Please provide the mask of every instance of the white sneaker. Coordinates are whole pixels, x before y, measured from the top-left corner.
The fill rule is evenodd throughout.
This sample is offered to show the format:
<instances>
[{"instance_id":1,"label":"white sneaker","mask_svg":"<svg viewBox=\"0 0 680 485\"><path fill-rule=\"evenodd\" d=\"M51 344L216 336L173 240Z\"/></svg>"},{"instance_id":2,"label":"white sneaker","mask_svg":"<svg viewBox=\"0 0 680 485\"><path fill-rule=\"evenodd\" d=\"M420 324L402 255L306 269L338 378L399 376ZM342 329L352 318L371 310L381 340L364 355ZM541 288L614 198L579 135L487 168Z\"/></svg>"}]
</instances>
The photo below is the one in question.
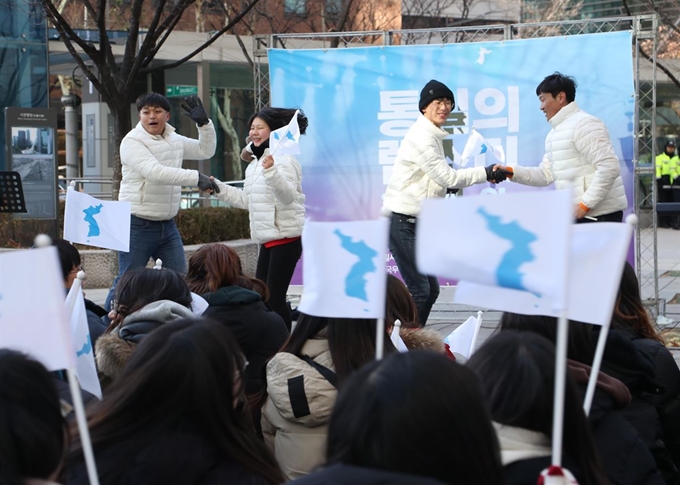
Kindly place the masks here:
<instances>
[{"instance_id":1,"label":"white sneaker","mask_svg":"<svg viewBox=\"0 0 680 485\"><path fill-rule=\"evenodd\" d=\"M657 325L662 326L666 326L671 324L675 321L674 320L663 315L658 315L657 319L656 320Z\"/></svg>"}]
</instances>

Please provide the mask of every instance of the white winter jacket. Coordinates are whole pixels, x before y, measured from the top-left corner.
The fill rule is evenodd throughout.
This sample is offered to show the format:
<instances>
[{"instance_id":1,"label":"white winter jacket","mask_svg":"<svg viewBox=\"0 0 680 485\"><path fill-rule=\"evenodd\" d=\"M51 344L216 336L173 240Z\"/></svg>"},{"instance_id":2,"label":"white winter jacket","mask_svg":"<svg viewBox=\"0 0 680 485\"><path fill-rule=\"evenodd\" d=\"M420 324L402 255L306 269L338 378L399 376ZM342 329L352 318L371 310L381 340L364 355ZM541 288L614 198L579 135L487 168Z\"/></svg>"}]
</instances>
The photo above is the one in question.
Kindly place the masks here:
<instances>
[{"instance_id":1,"label":"white winter jacket","mask_svg":"<svg viewBox=\"0 0 680 485\"><path fill-rule=\"evenodd\" d=\"M198 160L209 159L214 155L216 146L216 135L212 122L199 128L199 140L185 137L176 133L173 127L167 124L163 135L151 135L142 127L141 122L125 136L121 143L120 150L122 166L122 178L119 196L119 200L131 202L133 215L149 220L160 221L172 219L178 212L181 196L181 186L196 186L198 182L198 170L181 169L183 159Z\"/></svg>"},{"instance_id":2,"label":"white winter jacket","mask_svg":"<svg viewBox=\"0 0 680 485\"><path fill-rule=\"evenodd\" d=\"M446 163L443 141L449 134L434 124L422 115L419 115L416 121L407 132L398 150L392 174L383 200L383 213L394 212L414 216L419 214L422 201L427 198L445 197L447 188L461 188L487 181L485 167L478 167L455 170Z\"/></svg>"},{"instance_id":3,"label":"white winter jacket","mask_svg":"<svg viewBox=\"0 0 680 485\"><path fill-rule=\"evenodd\" d=\"M554 182L557 189L566 188L569 180L573 180L574 204L582 203L590 209L588 215L593 217L611 213L626 209L628 204L620 172L620 166L605 125L601 120L579 109L577 102L571 102L549 120L553 128L546 137L545 146L546 153L539 167L513 167L514 174L511 180L517 183L535 186L547 186Z\"/></svg>"},{"instance_id":4,"label":"white winter jacket","mask_svg":"<svg viewBox=\"0 0 680 485\"><path fill-rule=\"evenodd\" d=\"M253 158L246 170L243 190L217 181L220 191L217 197L235 207L249 210L251 239L260 244L275 240L301 236L305 215L305 196L302 191L302 176L300 164L293 156L276 156L274 166L264 170L260 161ZM261 159L270 153L266 149Z\"/></svg>"}]
</instances>

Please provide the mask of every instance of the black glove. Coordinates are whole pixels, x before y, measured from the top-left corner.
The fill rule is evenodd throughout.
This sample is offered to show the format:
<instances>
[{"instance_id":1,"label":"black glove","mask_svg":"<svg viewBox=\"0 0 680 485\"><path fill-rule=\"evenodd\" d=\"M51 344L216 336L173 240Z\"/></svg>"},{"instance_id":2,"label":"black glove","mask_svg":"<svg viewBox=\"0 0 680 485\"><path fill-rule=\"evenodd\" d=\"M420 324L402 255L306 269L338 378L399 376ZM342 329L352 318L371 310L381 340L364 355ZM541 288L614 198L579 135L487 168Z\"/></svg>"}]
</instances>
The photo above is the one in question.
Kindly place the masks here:
<instances>
[{"instance_id":1,"label":"black glove","mask_svg":"<svg viewBox=\"0 0 680 485\"><path fill-rule=\"evenodd\" d=\"M216 194L220 193L220 189L216 182L206 175L199 172L199 177L197 186L201 191L206 192L211 191Z\"/></svg>"},{"instance_id":2,"label":"black glove","mask_svg":"<svg viewBox=\"0 0 680 485\"><path fill-rule=\"evenodd\" d=\"M193 95L184 98L184 100L180 105L183 112L182 114L193 120L200 127L209 123L209 119L200 98L197 96Z\"/></svg>"},{"instance_id":3,"label":"black glove","mask_svg":"<svg viewBox=\"0 0 680 485\"><path fill-rule=\"evenodd\" d=\"M487 176L487 181L490 182L500 183L506 180L508 176L509 172L501 169L493 170L494 165L490 165L485 168Z\"/></svg>"}]
</instances>

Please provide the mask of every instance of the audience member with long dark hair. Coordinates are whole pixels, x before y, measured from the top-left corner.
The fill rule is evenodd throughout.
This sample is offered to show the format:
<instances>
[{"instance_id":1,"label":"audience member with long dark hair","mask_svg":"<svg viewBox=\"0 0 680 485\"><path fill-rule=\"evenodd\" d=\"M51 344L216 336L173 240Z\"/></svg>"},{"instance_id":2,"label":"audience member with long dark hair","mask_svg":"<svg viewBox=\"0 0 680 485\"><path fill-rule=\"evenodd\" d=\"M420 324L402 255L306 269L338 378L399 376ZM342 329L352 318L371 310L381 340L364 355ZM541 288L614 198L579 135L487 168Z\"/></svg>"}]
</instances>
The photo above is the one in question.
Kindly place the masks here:
<instances>
[{"instance_id":1,"label":"audience member with long dark hair","mask_svg":"<svg viewBox=\"0 0 680 485\"><path fill-rule=\"evenodd\" d=\"M609 480L615 484L662 484L663 480L651 451L637 430L625 417L622 411L631 404L631 393L624 383L605 372L599 372L596 389L588 418L595 445L600 457L603 468ZM584 397L594 354L593 326L578 322L569 322L568 361L569 372ZM501 332L512 330L520 332L532 332L543 336L555 345L557 329L557 321L554 317L522 315L505 312L502 317L500 327Z\"/></svg>"},{"instance_id":2,"label":"audience member with long dark hair","mask_svg":"<svg viewBox=\"0 0 680 485\"><path fill-rule=\"evenodd\" d=\"M191 291L202 296L210 304L202 316L223 323L231 330L249 363L246 371L245 391L247 396L255 397L266 388L265 375L265 366L268 360L276 354L288 338L288 331L282 318L265 304L268 297L268 287L261 281L243 274L239 256L234 250L223 244L209 244L202 247L191 257L186 281Z\"/></svg>"},{"instance_id":3,"label":"audience member with long dark hair","mask_svg":"<svg viewBox=\"0 0 680 485\"><path fill-rule=\"evenodd\" d=\"M502 458L508 485L535 484L541 472L551 466L551 455L555 373L555 352L554 345L539 335L528 332L523 333L507 331L495 335L473 354L466 365L475 372L480 379L485 396L489 405L500 443ZM608 483L596 452L587 419L583 411L581 396L572 378L568 376L565 390L562 463L576 478L580 485L599 485Z\"/></svg>"},{"instance_id":4,"label":"audience member with long dark hair","mask_svg":"<svg viewBox=\"0 0 680 485\"><path fill-rule=\"evenodd\" d=\"M0 349L0 483L4 485L53 485L62 464L65 448L68 444L68 434L59 399L52 374L40 363L17 351Z\"/></svg>"},{"instance_id":5,"label":"audience member with long dark hair","mask_svg":"<svg viewBox=\"0 0 680 485\"><path fill-rule=\"evenodd\" d=\"M183 319L160 326L144 338L132 355L129 362L102 401L88 409L88 424L101 485L125 483L129 485L178 484L277 484L284 481L274 459L252 428L252 424L244 411L243 372L246 362L229 330L222 324L208 320ZM88 484L80 439L75 441L68 456L64 476L68 484Z\"/></svg>"},{"instance_id":6,"label":"audience member with long dark hair","mask_svg":"<svg viewBox=\"0 0 680 485\"><path fill-rule=\"evenodd\" d=\"M286 478L291 479L307 474L324 461L324 452L330 415L337 396L337 391L354 372L375 359L376 337L376 320L317 317L301 314L294 330L284 348L267 364L267 400L262 410L262 431L267 442L273 450ZM386 334L384 349L387 354L395 350Z\"/></svg>"},{"instance_id":7,"label":"audience member with long dark hair","mask_svg":"<svg viewBox=\"0 0 680 485\"><path fill-rule=\"evenodd\" d=\"M136 346L153 330L169 322L183 318L193 318L194 315L190 309L192 301L191 292L180 275L171 270L145 268L126 272L119 281L116 288L116 296L110 313L111 323L105 334L97 342L95 356L100 379L103 389L121 373Z\"/></svg>"},{"instance_id":8,"label":"audience member with long dark hair","mask_svg":"<svg viewBox=\"0 0 680 485\"><path fill-rule=\"evenodd\" d=\"M671 353L664 344L663 340L652 323L648 313L641 301L638 279L632 266L626 262L623 272L620 286L614 309L611 332L631 341L637 350L653 362L656 372L654 381L659 385L659 392L646 392L642 390L633 394L632 408L644 408L645 404L653 405L658 415L658 424L652 426L643 422L640 427L652 433L648 440L656 442L661 438L669 455L661 457L660 449L655 453L655 457L667 482L680 483L680 409L680 371ZM629 412L628 415L629 420L636 419Z\"/></svg>"},{"instance_id":9,"label":"audience member with long dark hair","mask_svg":"<svg viewBox=\"0 0 680 485\"><path fill-rule=\"evenodd\" d=\"M401 354L395 353L380 361L371 363L357 372L340 391L329 425L326 468L292 483L302 485L319 485L418 484L427 485L444 484L459 485L488 484L501 485L505 483L498 445L486 403L477 378L470 370L434 352L415 351Z\"/></svg>"}]
</instances>

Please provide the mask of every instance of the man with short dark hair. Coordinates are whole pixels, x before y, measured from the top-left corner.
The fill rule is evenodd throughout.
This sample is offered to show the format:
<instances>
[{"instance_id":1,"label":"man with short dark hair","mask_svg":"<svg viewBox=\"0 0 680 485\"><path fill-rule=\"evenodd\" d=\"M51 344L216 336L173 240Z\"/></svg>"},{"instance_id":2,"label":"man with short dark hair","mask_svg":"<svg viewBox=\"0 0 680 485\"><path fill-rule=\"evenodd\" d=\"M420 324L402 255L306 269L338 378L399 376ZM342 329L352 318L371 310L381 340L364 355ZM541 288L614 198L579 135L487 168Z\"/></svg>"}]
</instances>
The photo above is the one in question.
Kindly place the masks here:
<instances>
[{"instance_id":1,"label":"man with short dark hair","mask_svg":"<svg viewBox=\"0 0 680 485\"><path fill-rule=\"evenodd\" d=\"M554 182L557 189L564 188L573 181L574 199L574 212L577 222L607 221L612 222L622 222L624 210L628 204L620 172L620 166L606 127L602 121L580 109L575 101L576 83L573 78L557 72L546 77L536 88L540 106L552 128L545 140L545 154L539 167L496 167L510 172L509 177L513 182L534 186L547 186Z\"/></svg>"},{"instance_id":2,"label":"man with short dark hair","mask_svg":"<svg viewBox=\"0 0 680 485\"><path fill-rule=\"evenodd\" d=\"M131 202L130 252L118 251L119 271L106 299L106 309L110 311L110 303L113 298L116 285L122 274L128 270L145 267L150 257L162 260L164 269L170 269L182 274L186 273L186 262L182 240L173 219L178 213L181 197L181 186L195 186L208 193L219 192L217 185L207 176L195 170L182 169L182 163L185 158L195 160L209 159L214 155L216 144L215 130L198 96L187 96L181 106L184 114L195 122L199 132L198 140L180 136L168 122L170 118L170 103L166 97L157 93L148 93L139 97L136 102L140 122L123 139L120 148L122 175L119 200Z\"/></svg>"},{"instance_id":3,"label":"man with short dark hair","mask_svg":"<svg viewBox=\"0 0 680 485\"><path fill-rule=\"evenodd\" d=\"M439 294L439 284L436 277L421 274L417 271L415 253L415 228L422 201L427 198L444 197L448 188L461 188L488 181L499 182L505 179L500 172L493 173L493 166L477 167L455 170L447 164L442 141L450 134L441 128L448 118L455 105L453 93L447 86L437 80L431 80L425 85L420 94L419 109L421 113L406 134L399 148L392 173L384 198L383 210L391 215L389 247L401 274L416 304L420 326L425 326L432 307Z\"/></svg>"}]
</instances>

